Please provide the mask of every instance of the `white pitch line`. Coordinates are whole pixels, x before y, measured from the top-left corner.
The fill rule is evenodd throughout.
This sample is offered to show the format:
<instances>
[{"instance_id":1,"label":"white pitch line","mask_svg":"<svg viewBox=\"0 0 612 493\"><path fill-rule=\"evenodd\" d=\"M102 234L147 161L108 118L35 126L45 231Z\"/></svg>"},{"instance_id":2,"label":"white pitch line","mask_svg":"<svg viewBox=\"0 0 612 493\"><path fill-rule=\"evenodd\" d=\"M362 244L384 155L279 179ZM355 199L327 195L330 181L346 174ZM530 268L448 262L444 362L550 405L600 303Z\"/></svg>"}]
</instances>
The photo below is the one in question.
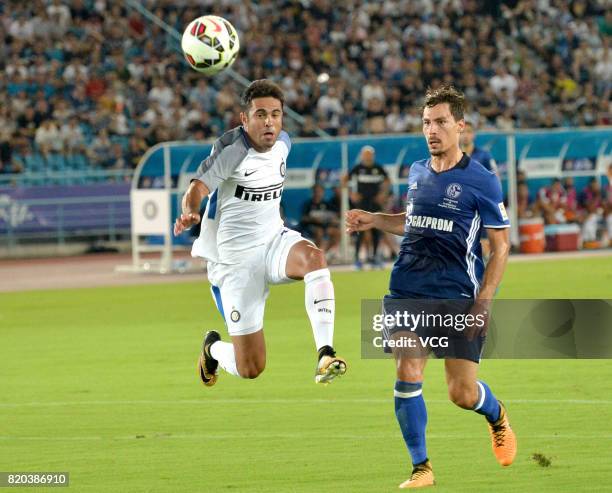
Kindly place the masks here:
<instances>
[{"instance_id":1,"label":"white pitch line","mask_svg":"<svg viewBox=\"0 0 612 493\"><path fill-rule=\"evenodd\" d=\"M158 405L162 406L171 405L197 405L208 406L214 404L224 405L233 404L297 404L371 404L388 403L393 400L392 394L387 398L327 399L224 399L207 398L188 400L117 400L38 402L8 403L0 403L0 409L5 409L29 407L59 407L82 406L119 406ZM578 399L504 399L504 402L511 404L534 404L539 405L560 404L583 405L612 405L612 400ZM444 399L425 399L428 404L447 404L451 401Z\"/></svg>"},{"instance_id":2,"label":"white pitch line","mask_svg":"<svg viewBox=\"0 0 612 493\"><path fill-rule=\"evenodd\" d=\"M99 436L48 437L28 436L0 436L0 441L98 441L107 440L111 441L124 440L144 440L157 439L164 440L168 439L181 440L237 440L254 439L261 440L262 436L268 439L285 439L292 440L317 437L320 432L304 433L271 433L267 431L256 433L250 432L243 433L199 434L180 434L158 433L137 435L107 436L109 437ZM592 434L540 434L538 435L530 435L528 439L605 440L612 440L612 435ZM365 440L372 439L379 440L397 437L397 433L374 433L372 434L334 434L335 439L346 440ZM427 434L427 439L440 440L464 440L474 438L473 434L434 434Z\"/></svg>"}]
</instances>

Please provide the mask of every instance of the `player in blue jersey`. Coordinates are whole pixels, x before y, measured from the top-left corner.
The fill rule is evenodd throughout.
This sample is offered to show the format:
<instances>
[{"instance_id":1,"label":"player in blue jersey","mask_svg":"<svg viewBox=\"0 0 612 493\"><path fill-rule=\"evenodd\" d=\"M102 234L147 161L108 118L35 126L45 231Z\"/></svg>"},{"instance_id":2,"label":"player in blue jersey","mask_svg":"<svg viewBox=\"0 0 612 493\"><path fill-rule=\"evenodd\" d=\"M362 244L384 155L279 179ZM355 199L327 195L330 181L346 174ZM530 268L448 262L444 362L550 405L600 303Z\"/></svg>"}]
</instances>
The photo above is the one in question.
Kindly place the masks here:
<instances>
[{"instance_id":1,"label":"player in blue jersey","mask_svg":"<svg viewBox=\"0 0 612 493\"><path fill-rule=\"evenodd\" d=\"M483 148L477 147L475 144L475 131L474 124L469 121L465 121L465 126L460 138L460 149L473 159L483 165L488 170L498 175L498 167L493 157L490 152Z\"/></svg>"},{"instance_id":2,"label":"player in blue jersey","mask_svg":"<svg viewBox=\"0 0 612 493\"><path fill-rule=\"evenodd\" d=\"M498 167L493 157L489 151L475 145L475 125L470 121L466 119L464 130L460 138L460 145L463 152L464 152L474 160L480 163L488 170L494 173L499 177ZM490 246L487 235L486 229L483 229L480 240L484 258L488 259L490 251Z\"/></svg>"},{"instance_id":3,"label":"player in blue jersey","mask_svg":"<svg viewBox=\"0 0 612 493\"><path fill-rule=\"evenodd\" d=\"M465 128L463 94L449 85L427 92L422 112L423 129L431 158L413 163L409 171L407 212L399 214L370 213L362 210L349 210L346 219L348 233L376 228L404 237L399 256L391 273L390 294L385 297L384 311L392 314L395 306L407 307L414 313L441 316L430 326L424 323L425 317L411 327L401 324L399 319L386 331L387 346L392 347L396 361L397 379L394 392L396 416L412 459L413 467L411 476L399 488L414 488L434 484L434 476L426 450L425 433L427 414L422 392L423 375L427 353L432 351L439 357L445 357L445 368L450 400L461 408L474 411L485 416L491 433L493 450L499 463L506 466L513 462L516 452L516 438L510 426L505 407L496 399L488 385L476 378L485 335L489 306L504 272L509 250L508 219L503 203L500 183L496 176L460 150L459 139ZM390 344L405 339L442 334L447 337L447 347L407 349ZM488 229L491 246L491 258L485 270L478 239L482 228ZM451 326L441 324L442 317L451 317ZM472 323L464 330L469 315Z\"/></svg>"}]
</instances>

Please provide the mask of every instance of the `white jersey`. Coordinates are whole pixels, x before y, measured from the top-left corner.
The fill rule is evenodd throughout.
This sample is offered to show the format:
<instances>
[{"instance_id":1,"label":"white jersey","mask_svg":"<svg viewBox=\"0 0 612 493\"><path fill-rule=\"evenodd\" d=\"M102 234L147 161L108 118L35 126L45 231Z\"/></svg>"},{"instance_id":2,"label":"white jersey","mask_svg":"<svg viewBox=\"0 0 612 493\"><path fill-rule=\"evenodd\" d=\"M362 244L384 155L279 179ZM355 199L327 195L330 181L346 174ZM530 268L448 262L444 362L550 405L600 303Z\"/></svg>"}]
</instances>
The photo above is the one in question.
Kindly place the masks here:
<instances>
[{"instance_id":1,"label":"white jersey","mask_svg":"<svg viewBox=\"0 0 612 493\"><path fill-rule=\"evenodd\" d=\"M201 163L196 173L196 179L204 183L210 192L208 204L202 218L201 231L192 248L192 256L202 257L213 263L237 264L252 248L269 243L284 225L280 215L280 204L286 170L286 160L292 144L287 133L282 131L270 151L263 153L257 152L249 143L243 128L238 127L227 132L214 143L210 156Z\"/></svg>"}]
</instances>

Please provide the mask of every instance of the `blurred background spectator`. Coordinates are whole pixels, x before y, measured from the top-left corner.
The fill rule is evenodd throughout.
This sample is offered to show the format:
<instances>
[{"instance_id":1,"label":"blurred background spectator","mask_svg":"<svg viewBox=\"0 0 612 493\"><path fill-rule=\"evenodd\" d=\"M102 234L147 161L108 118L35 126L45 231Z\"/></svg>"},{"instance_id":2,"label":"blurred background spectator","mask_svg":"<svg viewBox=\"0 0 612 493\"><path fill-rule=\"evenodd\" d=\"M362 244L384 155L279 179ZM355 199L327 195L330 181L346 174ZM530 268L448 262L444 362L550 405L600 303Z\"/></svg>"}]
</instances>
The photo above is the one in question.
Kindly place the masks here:
<instances>
[{"instance_id":1,"label":"blurred background spectator","mask_svg":"<svg viewBox=\"0 0 612 493\"><path fill-rule=\"evenodd\" d=\"M338 249L340 238L340 210L337 204L325 200L325 190L323 186L319 184L315 184L312 188L312 197L303 205L300 225L300 229L305 236L313 240L318 247L324 250L331 259L338 255Z\"/></svg>"},{"instance_id":2,"label":"blurred background spectator","mask_svg":"<svg viewBox=\"0 0 612 493\"><path fill-rule=\"evenodd\" d=\"M603 190L599 178L592 177L582 191L576 191L572 177L564 178L563 183L557 178L552 179L550 185L541 188L535 201L531 200L526 182L523 177L518 183L518 218L529 218L542 215L546 224L552 224L575 223L581 225L582 240L585 244L590 243L600 246L608 246L612 236L612 189L610 184L612 179L612 164L608 168L608 180L607 190Z\"/></svg>"}]
</instances>

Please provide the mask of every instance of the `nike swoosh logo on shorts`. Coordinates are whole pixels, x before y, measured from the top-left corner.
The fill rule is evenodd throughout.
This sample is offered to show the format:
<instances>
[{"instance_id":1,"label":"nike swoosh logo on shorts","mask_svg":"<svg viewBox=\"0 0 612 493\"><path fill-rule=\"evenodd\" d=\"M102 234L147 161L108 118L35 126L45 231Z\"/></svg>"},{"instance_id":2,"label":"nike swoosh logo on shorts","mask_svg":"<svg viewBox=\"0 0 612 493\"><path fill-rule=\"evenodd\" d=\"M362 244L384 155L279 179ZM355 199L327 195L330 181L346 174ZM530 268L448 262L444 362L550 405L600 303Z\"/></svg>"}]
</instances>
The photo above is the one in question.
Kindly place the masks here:
<instances>
[{"instance_id":1,"label":"nike swoosh logo on shorts","mask_svg":"<svg viewBox=\"0 0 612 493\"><path fill-rule=\"evenodd\" d=\"M256 169L254 170L246 170L244 176L247 177L251 175L257 171L259 170Z\"/></svg>"},{"instance_id":2,"label":"nike swoosh logo on shorts","mask_svg":"<svg viewBox=\"0 0 612 493\"><path fill-rule=\"evenodd\" d=\"M314 303L315 305L323 301L332 301L335 299L331 298L326 299L314 300Z\"/></svg>"}]
</instances>

